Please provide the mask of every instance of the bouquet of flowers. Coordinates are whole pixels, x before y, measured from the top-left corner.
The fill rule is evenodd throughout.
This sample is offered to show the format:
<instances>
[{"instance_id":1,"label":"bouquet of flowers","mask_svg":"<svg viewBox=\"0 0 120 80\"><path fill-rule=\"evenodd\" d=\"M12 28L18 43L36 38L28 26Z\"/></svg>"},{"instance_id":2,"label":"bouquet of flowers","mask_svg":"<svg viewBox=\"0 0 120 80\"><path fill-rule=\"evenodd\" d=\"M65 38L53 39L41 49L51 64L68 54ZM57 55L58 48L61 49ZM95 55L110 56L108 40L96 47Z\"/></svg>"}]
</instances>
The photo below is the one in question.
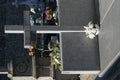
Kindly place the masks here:
<instances>
[{"instance_id":1,"label":"bouquet of flowers","mask_svg":"<svg viewBox=\"0 0 120 80\"><path fill-rule=\"evenodd\" d=\"M86 35L88 38L92 39L97 35L99 34L99 26L96 24L91 23L93 22L89 22L87 26L84 26Z\"/></svg>"}]
</instances>

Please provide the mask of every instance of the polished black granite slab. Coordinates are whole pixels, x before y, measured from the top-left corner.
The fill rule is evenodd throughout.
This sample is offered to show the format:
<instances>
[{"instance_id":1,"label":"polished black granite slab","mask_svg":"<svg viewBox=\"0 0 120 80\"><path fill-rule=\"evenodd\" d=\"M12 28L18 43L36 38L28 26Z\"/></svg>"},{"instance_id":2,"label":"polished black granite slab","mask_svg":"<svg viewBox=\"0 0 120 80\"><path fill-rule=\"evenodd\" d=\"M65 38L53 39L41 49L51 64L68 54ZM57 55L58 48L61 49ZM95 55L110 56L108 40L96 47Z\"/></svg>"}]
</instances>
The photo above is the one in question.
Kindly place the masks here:
<instances>
[{"instance_id":1,"label":"polished black granite slab","mask_svg":"<svg viewBox=\"0 0 120 80\"><path fill-rule=\"evenodd\" d=\"M92 40L86 37L85 33L74 32L71 32L67 33L62 33L61 36L61 40L62 46L61 44L62 50L61 55L62 53L61 59L62 57L62 63L63 71L100 71L100 64L99 55L98 38L96 37L93 39Z\"/></svg>"}]
</instances>

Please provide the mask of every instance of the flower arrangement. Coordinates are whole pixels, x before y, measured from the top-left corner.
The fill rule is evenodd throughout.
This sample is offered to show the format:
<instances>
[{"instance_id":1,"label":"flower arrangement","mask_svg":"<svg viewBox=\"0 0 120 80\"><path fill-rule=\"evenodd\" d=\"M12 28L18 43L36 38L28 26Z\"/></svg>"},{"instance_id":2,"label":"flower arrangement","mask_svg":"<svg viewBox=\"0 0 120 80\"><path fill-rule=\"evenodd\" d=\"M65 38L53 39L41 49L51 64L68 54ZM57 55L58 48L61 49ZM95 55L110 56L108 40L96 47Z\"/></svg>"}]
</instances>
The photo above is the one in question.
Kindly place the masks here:
<instances>
[{"instance_id":1,"label":"flower arrangement","mask_svg":"<svg viewBox=\"0 0 120 80\"><path fill-rule=\"evenodd\" d=\"M99 34L99 26L96 24L91 23L93 22L89 22L87 26L84 26L85 30L86 36L91 39L94 39L95 36Z\"/></svg>"},{"instance_id":2,"label":"flower arrangement","mask_svg":"<svg viewBox=\"0 0 120 80\"><path fill-rule=\"evenodd\" d=\"M33 41L31 42L30 43L29 52L29 56L33 56L35 52L36 46L36 45Z\"/></svg>"}]
</instances>

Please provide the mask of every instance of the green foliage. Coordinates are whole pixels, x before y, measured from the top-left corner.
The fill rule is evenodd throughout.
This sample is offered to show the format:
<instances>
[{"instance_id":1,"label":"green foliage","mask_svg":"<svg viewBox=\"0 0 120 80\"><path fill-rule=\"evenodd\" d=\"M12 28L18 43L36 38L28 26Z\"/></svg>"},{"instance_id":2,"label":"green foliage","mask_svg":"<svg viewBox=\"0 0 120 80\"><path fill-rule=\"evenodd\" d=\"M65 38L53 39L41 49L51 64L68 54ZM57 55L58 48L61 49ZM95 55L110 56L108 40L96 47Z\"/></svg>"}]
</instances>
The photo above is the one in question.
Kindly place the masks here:
<instances>
[{"instance_id":1,"label":"green foliage","mask_svg":"<svg viewBox=\"0 0 120 80\"><path fill-rule=\"evenodd\" d=\"M60 51L60 44L58 40L56 40L52 45L51 43L52 53L51 51L50 55L52 59L52 64L55 65L56 70L57 69L61 69L61 64Z\"/></svg>"}]
</instances>

